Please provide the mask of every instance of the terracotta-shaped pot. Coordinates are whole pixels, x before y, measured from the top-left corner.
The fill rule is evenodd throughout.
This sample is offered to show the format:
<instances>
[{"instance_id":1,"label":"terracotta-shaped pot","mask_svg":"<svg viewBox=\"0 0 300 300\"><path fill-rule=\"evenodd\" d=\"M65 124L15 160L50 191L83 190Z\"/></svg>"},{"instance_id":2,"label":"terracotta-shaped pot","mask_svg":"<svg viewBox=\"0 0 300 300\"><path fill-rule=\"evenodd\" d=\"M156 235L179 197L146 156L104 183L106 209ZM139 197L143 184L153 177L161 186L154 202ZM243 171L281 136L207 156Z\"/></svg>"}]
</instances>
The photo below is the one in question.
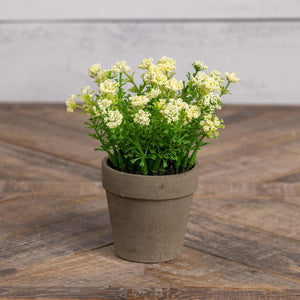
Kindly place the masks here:
<instances>
[{"instance_id":1,"label":"terracotta-shaped pot","mask_svg":"<svg viewBox=\"0 0 300 300\"><path fill-rule=\"evenodd\" d=\"M116 255L127 260L152 263L166 261L174 259L181 255L186 227L193 194L196 188L198 180L198 163L192 169L184 173L173 175L156 176L138 175L121 172L110 167L107 157L102 162L102 166L103 186L106 191L114 243L114 247Z\"/></svg>"}]
</instances>

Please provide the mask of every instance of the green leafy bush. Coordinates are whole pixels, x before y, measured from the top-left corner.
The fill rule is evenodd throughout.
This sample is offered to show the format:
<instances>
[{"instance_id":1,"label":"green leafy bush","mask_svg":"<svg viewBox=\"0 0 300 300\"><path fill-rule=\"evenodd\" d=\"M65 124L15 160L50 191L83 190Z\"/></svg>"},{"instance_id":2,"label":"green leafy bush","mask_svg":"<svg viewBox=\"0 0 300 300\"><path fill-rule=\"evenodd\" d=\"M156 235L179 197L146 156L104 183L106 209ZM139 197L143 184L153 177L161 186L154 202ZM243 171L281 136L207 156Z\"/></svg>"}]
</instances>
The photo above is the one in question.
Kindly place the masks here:
<instances>
[{"instance_id":1,"label":"green leafy bush","mask_svg":"<svg viewBox=\"0 0 300 300\"><path fill-rule=\"evenodd\" d=\"M154 175L173 174L184 172L193 167L198 149L207 144L205 138L217 138L219 128L224 128L223 121L214 114L215 110L221 109L222 102L221 97L229 92L228 88L231 82L236 84L239 80L234 73L225 73L225 77L219 71L204 72L207 68L202 61L192 62L193 72L186 75L187 81L177 81L173 76L176 69L175 60L163 56L155 65L152 58L143 60L137 67L143 70L139 84L134 81L134 73L130 73L130 68L125 61L117 62L111 69L105 70L98 64L92 66L89 70L89 75L94 81L97 86L96 92L86 85L78 96L79 101L75 102L75 94L66 101L67 109L70 113L77 108L89 116L89 121L85 123L87 128L93 130L88 134L100 142L99 148L94 150L106 151L114 168L129 173Z\"/></svg>"}]
</instances>

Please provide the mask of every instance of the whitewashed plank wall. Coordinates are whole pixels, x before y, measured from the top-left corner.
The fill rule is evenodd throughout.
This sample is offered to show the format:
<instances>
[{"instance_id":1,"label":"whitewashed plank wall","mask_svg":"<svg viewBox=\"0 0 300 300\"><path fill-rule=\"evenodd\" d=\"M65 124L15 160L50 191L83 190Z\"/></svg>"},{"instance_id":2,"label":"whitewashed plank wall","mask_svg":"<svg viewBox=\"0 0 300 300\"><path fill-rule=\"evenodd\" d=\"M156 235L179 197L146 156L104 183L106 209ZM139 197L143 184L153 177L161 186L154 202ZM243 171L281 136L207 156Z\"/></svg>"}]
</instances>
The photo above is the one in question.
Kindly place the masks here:
<instances>
[{"instance_id":1,"label":"whitewashed plank wall","mask_svg":"<svg viewBox=\"0 0 300 300\"><path fill-rule=\"evenodd\" d=\"M92 63L101 62L104 67L110 67L116 60L126 59L129 65L136 66L143 57L153 57L157 59L164 55L175 58L178 65L177 77L182 78L189 67L190 62L195 59L204 60L210 67L223 71L235 71L242 80L233 90L233 96L223 100L228 103L237 103L300 104L299 92L300 44L300 0L294 0L222 0L212 0L208 1L194 0L176 1L166 0L145 2L140 0L120 1L30 0L0 0L0 102L41 102L45 101L62 102L72 93L77 93L85 84L92 84L87 77L87 69Z\"/></svg>"}]
</instances>

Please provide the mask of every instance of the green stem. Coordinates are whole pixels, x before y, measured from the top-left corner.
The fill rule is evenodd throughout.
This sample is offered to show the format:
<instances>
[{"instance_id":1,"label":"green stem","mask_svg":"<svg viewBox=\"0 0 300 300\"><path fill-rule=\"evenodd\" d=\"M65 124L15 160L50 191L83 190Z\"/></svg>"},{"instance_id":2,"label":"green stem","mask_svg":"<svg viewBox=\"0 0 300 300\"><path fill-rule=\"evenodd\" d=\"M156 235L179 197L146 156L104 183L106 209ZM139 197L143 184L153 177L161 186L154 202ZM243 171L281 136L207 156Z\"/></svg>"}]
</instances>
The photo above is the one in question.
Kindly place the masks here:
<instances>
[{"instance_id":1,"label":"green stem","mask_svg":"<svg viewBox=\"0 0 300 300\"><path fill-rule=\"evenodd\" d=\"M227 83L227 84L220 94L220 96L221 98L223 94L224 95L228 88L230 84L229 80Z\"/></svg>"},{"instance_id":2,"label":"green stem","mask_svg":"<svg viewBox=\"0 0 300 300\"><path fill-rule=\"evenodd\" d=\"M199 140L196 145L195 148L195 149L192 154L189 160L187 169L189 169L194 165L196 157L197 152L200 145L205 136L204 134Z\"/></svg>"},{"instance_id":3,"label":"green stem","mask_svg":"<svg viewBox=\"0 0 300 300\"><path fill-rule=\"evenodd\" d=\"M110 151L105 145L105 143L102 138L97 128L98 125L97 125L95 120L94 119L90 120L92 121L93 127L96 135L101 144L104 151L108 154L111 161L114 166L114 167L118 167L118 164L113 155Z\"/></svg>"},{"instance_id":4,"label":"green stem","mask_svg":"<svg viewBox=\"0 0 300 300\"><path fill-rule=\"evenodd\" d=\"M118 93L118 97L120 100L122 93L122 73L120 73L119 76L119 86Z\"/></svg>"},{"instance_id":5,"label":"green stem","mask_svg":"<svg viewBox=\"0 0 300 300\"><path fill-rule=\"evenodd\" d=\"M156 158L156 159L153 166L152 171L154 173L156 173L160 166L161 160L161 158Z\"/></svg>"},{"instance_id":6,"label":"green stem","mask_svg":"<svg viewBox=\"0 0 300 300\"><path fill-rule=\"evenodd\" d=\"M135 87L136 91L140 91L139 90L137 86L133 80L133 77L129 75L125 72L124 73L128 79L133 85Z\"/></svg>"}]
</instances>

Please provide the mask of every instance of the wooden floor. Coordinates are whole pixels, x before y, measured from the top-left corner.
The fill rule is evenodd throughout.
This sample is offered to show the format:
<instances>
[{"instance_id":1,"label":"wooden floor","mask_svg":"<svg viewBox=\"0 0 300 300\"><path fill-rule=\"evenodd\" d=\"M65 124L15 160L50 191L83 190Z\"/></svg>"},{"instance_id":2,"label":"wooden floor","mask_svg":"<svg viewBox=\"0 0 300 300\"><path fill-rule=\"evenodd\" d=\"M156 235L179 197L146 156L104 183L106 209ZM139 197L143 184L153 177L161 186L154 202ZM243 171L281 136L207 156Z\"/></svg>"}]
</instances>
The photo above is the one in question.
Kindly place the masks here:
<instances>
[{"instance_id":1,"label":"wooden floor","mask_svg":"<svg viewBox=\"0 0 300 300\"><path fill-rule=\"evenodd\" d=\"M227 106L221 112L227 126L220 134L220 138L200 151L198 159L202 168L189 219L183 255L175 261L157 264L140 264L121 260L114 255L112 239L105 194L101 184L101 173L100 164L104 154L93 152L94 143L83 127L83 117L78 114L67 114L63 105L11 105L1 104L0 112L0 298L83 299L300 299L300 107L275 107Z\"/></svg>"}]
</instances>

